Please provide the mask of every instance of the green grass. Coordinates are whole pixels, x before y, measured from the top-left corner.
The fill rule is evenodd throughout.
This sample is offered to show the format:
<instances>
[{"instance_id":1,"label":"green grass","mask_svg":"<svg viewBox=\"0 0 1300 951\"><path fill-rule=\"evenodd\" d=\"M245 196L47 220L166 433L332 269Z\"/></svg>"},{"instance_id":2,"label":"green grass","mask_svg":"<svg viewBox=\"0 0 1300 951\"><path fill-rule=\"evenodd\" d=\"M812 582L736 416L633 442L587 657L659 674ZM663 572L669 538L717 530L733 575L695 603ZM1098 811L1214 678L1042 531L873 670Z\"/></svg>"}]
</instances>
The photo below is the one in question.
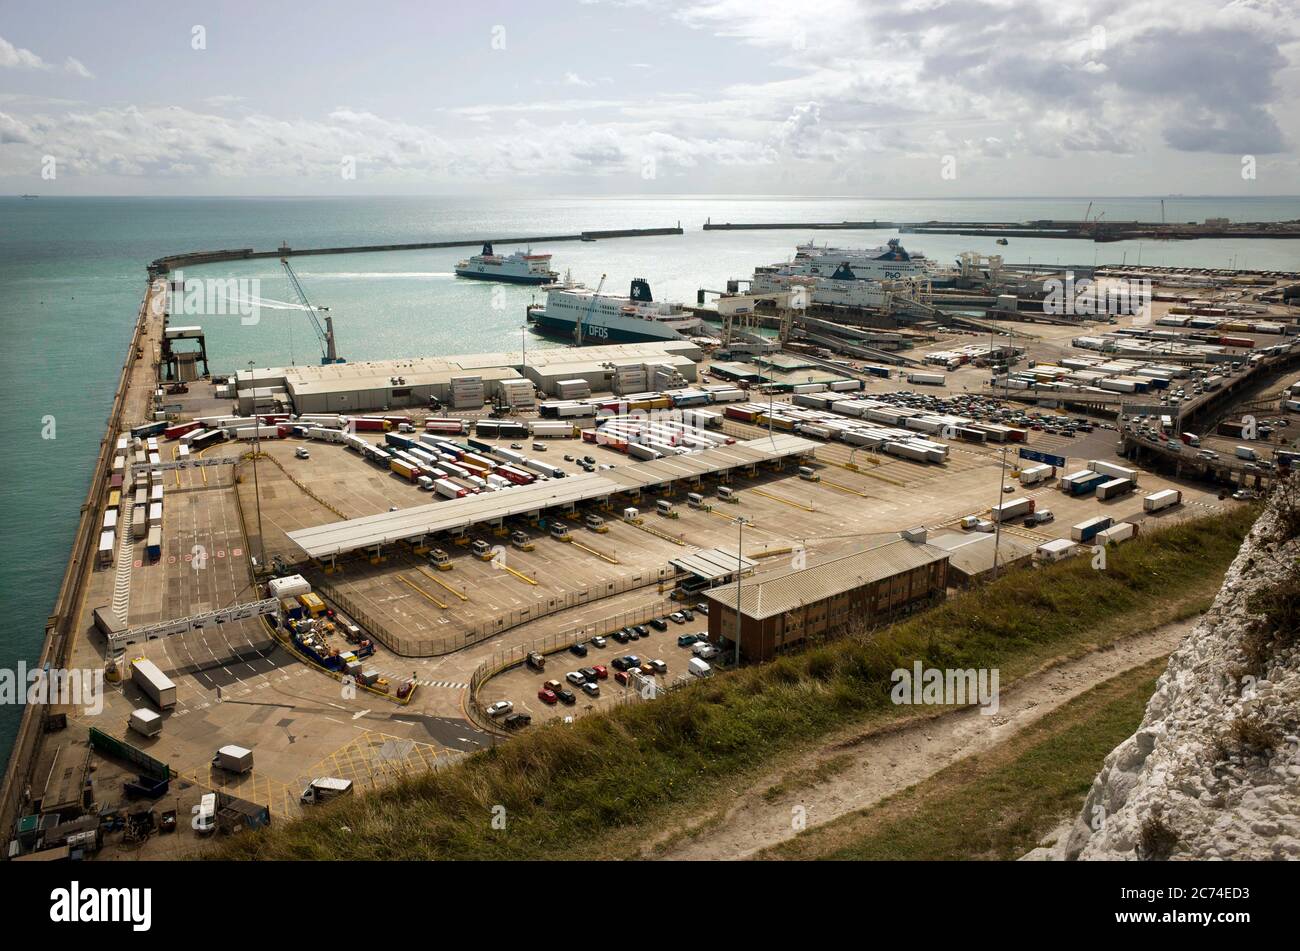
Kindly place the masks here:
<instances>
[{"instance_id":1,"label":"green grass","mask_svg":"<svg viewBox=\"0 0 1300 951\"><path fill-rule=\"evenodd\" d=\"M1236 553L1257 512L1245 507L1149 533L1109 553L1107 571L1094 571L1085 557L1041 569L1016 571L909 620L868 636L852 636L765 664L714 677L656 700L562 723L543 725L449 769L403 780L381 790L326 806L301 820L223 843L216 855L225 858L290 859L491 859L626 855L667 816L727 794L728 787L773 758L847 726L909 715L889 702L890 672L918 661L933 667L1000 667L1002 687L1049 661L1107 643L1115 636L1117 618L1149 625L1159 605L1216 582ZM505 829L493 829L493 808L505 807Z\"/></svg>"},{"instance_id":2,"label":"green grass","mask_svg":"<svg viewBox=\"0 0 1300 951\"><path fill-rule=\"evenodd\" d=\"M1136 730L1166 659L1162 658L1122 674L1080 695L995 749L954 764L929 779L872 807L819 827L757 856L761 859L908 860L1013 860L1025 854L1064 819L1077 814L1107 754Z\"/></svg>"}]
</instances>

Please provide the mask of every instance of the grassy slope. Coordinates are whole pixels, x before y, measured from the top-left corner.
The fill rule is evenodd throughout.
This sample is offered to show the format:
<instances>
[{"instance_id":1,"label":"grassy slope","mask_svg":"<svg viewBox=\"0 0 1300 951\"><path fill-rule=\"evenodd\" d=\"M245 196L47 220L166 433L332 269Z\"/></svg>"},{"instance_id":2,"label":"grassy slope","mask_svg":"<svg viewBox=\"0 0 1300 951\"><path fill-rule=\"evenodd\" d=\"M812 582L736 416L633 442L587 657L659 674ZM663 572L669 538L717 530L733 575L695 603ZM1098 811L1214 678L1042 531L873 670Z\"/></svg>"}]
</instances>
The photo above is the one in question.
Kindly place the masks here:
<instances>
[{"instance_id":1,"label":"grassy slope","mask_svg":"<svg viewBox=\"0 0 1300 951\"><path fill-rule=\"evenodd\" d=\"M1136 729L1168 658L1162 658L1120 675L1079 696L990 752L960 761L927 780L872 807L810 831L757 857L764 859L936 860L1015 859L1029 851L1062 820L1077 813L1106 755Z\"/></svg>"},{"instance_id":2,"label":"grassy slope","mask_svg":"<svg viewBox=\"0 0 1300 951\"><path fill-rule=\"evenodd\" d=\"M851 637L701 683L649 703L542 727L447 770L408 779L372 794L327 806L300 821L224 844L220 857L275 859L360 859L539 858L557 855L631 854L616 848L620 830L654 829L656 815L702 804L762 762L847 725L908 715L889 702L890 672L918 660L936 667L1000 667L1003 687L1051 658L1082 651L1111 640L1107 625L1123 614L1140 616L1155 603L1211 582L1227 568L1257 512L1240 507L1228 513L1185 522L1144 536L1110 553L1107 571L1094 571L1083 557L1042 569L1012 572L991 585L954 598L943 606L869 636ZM492 829L492 808L506 807L506 830Z\"/></svg>"}]
</instances>

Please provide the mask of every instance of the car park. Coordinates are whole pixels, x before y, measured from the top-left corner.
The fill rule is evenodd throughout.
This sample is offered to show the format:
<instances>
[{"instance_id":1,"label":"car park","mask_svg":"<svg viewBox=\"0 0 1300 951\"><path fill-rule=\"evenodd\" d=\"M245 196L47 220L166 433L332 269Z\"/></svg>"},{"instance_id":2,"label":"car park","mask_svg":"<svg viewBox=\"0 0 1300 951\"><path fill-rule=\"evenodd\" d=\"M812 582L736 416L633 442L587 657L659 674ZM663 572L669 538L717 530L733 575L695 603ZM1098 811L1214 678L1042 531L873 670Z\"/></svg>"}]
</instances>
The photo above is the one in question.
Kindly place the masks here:
<instances>
[{"instance_id":1,"label":"car park","mask_svg":"<svg viewBox=\"0 0 1300 951\"><path fill-rule=\"evenodd\" d=\"M508 700L500 700L489 705L486 709L487 714L492 717L502 716L513 711L513 703Z\"/></svg>"}]
</instances>

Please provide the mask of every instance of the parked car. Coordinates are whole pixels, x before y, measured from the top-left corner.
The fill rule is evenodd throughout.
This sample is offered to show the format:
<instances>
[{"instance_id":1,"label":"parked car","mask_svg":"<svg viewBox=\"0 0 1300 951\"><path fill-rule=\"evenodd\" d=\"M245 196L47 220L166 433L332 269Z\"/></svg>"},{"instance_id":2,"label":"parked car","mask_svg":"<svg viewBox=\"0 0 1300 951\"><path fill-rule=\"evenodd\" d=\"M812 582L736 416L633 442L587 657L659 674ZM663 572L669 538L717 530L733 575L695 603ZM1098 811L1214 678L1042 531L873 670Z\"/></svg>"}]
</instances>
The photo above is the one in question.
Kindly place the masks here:
<instances>
[{"instance_id":1,"label":"parked car","mask_svg":"<svg viewBox=\"0 0 1300 951\"><path fill-rule=\"evenodd\" d=\"M518 729L531 724L531 716L525 713L511 713L505 717L503 723L506 728L511 729Z\"/></svg>"},{"instance_id":2,"label":"parked car","mask_svg":"<svg viewBox=\"0 0 1300 951\"><path fill-rule=\"evenodd\" d=\"M526 663L528 667L534 670L539 671L543 670L545 665L545 659L541 653L535 651L529 653L526 659Z\"/></svg>"},{"instance_id":3,"label":"parked car","mask_svg":"<svg viewBox=\"0 0 1300 951\"><path fill-rule=\"evenodd\" d=\"M630 627L625 629L628 639L633 641L639 639L641 635L638 632L635 628Z\"/></svg>"},{"instance_id":4,"label":"parked car","mask_svg":"<svg viewBox=\"0 0 1300 951\"><path fill-rule=\"evenodd\" d=\"M622 672L627 670L629 665L625 657L618 657L613 660L611 665L615 668L616 671Z\"/></svg>"},{"instance_id":5,"label":"parked car","mask_svg":"<svg viewBox=\"0 0 1300 951\"><path fill-rule=\"evenodd\" d=\"M663 617L658 617L649 621L649 625L657 630L662 631L667 630L668 626L668 622Z\"/></svg>"},{"instance_id":6,"label":"parked car","mask_svg":"<svg viewBox=\"0 0 1300 951\"><path fill-rule=\"evenodd\" d=\"M563 686L559 680L548 680L543 684L543 689L549 690L553 692L560 690Z\"/></svg>"},{"instance_id":7,"label":"parked car","mask_svg":"<svg viewBox=\"0 0 1300 951\"><path fill-rule=\"evenodd\" d=\"M629 642L630 638L626 630L619 630L611 635L618 644L625 644Z\"/></svg>"},{"instance_id":8,"label":"parked car","mask_svg":"<svg viewBox=\"0 0 1300 951\"><path fill-rule=\"evenodd\" d=\"M594 667L586 667L580 669L578 672L582 674L584 681L593 681L597 679L598 675Z\"/></svg>"},{"instance_id":9,"label":"parked car","mask_svg":"<svg viewBox=\"0 0 1300 951\"><path fill-rule=\"evenodd\" d=\"M588 649L585 643L577 643L570 646L569 651L573 654L580 657L585 657L588 653Z\"/></svg>"},{"instance_id":10,"label":"parked car","mask_svg":"<svg viewBox=\"0 0 1300 951\"><path fill-rule=\"evenodd\" d=\"M701 637L701 635L695 634L683 634L678 636L677 643L679 647L688 647L696 643Z\"/></svg>"},{"instance_id":11,"label":"parked car","mask_svg":"<svg viewBox=\"0 0 1300 951\"><path fill-rule=\"evenodd\" d=\"M486 709L487 714L492 717L502 716L513 711L513 703L508 700L500 700L489 705Z\"/></svg>"},{"instance_id":12,"label":"parked car","mask_svg":"<svg viewBox=\"0 0 1300 951\"><path fill-rule=\"evenodd\" d=\"M585 678L581 672L577 671L571 671L566 674L565 678L567 682L575 686L580 686L585 682Z\"/></svg>"},{"instance_id":13,"label":"parked car","mask_svg":"<svg viewBox=\"0 0 1300 951\"><path fill-rule=\"evenodd\" d=\"M592 669L594 672L597 679L608 679L608 669L603 665L595 665Z\"/></svg>"},{"instance_id":14,"label":"parked car","mask_svg":"<svg viewBox=\"0 0 1300 951\"><path fill-rule=\"evenodd\" d=\"M695 612L702 614L707 615L709 608L707 602L700 602L695 605Z\"/></svg>"},{"instance_id":15,"label":"parked car","mask_svg":"<svg viewBox=\"0 0 1300 951\"><path fill-rule=\"evenodd\" d=\"M692 621L694 618L694 613L692 609L688 608L683 608L680 612L686 621Z\"/></svg>"},{"instance_id":16,"label":"parked car","mask_svg":"<svg viewBox=\"0 0 1300 951\"><path fill-rule=\"evenodd\" d=\"M649 636L649 631L647 627L643 625L634 625L632 629L638 636L643 638Z\"/></svg>"},{"instance_id":17,"label":"parked car","mask_svg":"<svg viewBox=\"0 0 1300 951\"><path fill-rule=\"evenodd\" d=\"M566 689L563 689L555 694L559 701L567 705L572 705L576 703L576 696L570 691Z\"/></svg>"},{"instance_id":18,"label":"parked car","mask_svg":"<svg viewBox=\"0 0 1300 951\"><path fill-rule=\"evenodd\" d=\"M686 617L682 612L678 611L669 615L669 619L678 624L682 624L686 623Z\"/></svg>"},{"instance_id":19,"label":"parked car","mask_svg":"<svg viewBox=\"0 0 1300 951\"><path fill-rule=\"evenodd\" d=\"M604 649L607 645L607 639L603 636L598 636L591 637L590 643L598 649Z\"/></svg>"},{"instance_id":20,"label":"parked car","mask_svg":"<svg viewBox=\"0 0 1300 951\"><path fill-rule=\"evenodd\" d=\"M538 698L543 702L547 704L554 705L557 701L557 695L554 691L544 688L543 688L538 691Z\"/></svg>"},{"instance_id":21,"label":"parked car","mask_svg":"<svg viewBox=\"0 0 1300 951\"><path fill-rule=\"evenodd\" d=\"M649 662L654 672L658 674L666 674L668 670L666 662L661 659L655 659Z\"/></svg>"},{"instance_id":22,"label":"parked car","mask_svg":"<svg viewBox=\"0 0 1300 951\"><path fill-rule=\"evenodd\" d=\"M586 695L594 698L600 696L600 689L598 684L592 682L588 682L583 684L581 688Z\"/></svg>"},{"instance_id":23,"label":"parked car","mask_svg":"<svg viewBox=\"0 0 1300 951\"><path fill-rule=\"evenodd\" d=\"M624 670L618 670L615 675L615 679L617 683L624 686L628 685L630 678L628 672Z\"/></svg>"}]
</instances>

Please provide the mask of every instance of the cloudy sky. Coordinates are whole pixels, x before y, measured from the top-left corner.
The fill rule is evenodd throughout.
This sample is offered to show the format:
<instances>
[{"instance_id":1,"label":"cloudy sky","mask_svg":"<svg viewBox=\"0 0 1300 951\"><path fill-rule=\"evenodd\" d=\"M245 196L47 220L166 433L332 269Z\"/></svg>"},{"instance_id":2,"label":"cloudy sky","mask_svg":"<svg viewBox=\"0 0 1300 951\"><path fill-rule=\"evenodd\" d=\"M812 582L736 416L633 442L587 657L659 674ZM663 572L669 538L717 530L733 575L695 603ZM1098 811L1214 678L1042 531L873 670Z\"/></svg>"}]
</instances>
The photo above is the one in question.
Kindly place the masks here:
<instances>
[{"instance_id":1,"label":"cloudy sky","mask_svg":"<svg viewBox=\"0 0 1300 951\"><path fill-rule=\"evenodd\" d=\"M817 0L607 0L367 2L77 2L6 0L0 10L0 191L51 194L622 194L714 193L897 196L1272 194L1300 194L1300 0Z\"/></svg>"}]
</instances>

